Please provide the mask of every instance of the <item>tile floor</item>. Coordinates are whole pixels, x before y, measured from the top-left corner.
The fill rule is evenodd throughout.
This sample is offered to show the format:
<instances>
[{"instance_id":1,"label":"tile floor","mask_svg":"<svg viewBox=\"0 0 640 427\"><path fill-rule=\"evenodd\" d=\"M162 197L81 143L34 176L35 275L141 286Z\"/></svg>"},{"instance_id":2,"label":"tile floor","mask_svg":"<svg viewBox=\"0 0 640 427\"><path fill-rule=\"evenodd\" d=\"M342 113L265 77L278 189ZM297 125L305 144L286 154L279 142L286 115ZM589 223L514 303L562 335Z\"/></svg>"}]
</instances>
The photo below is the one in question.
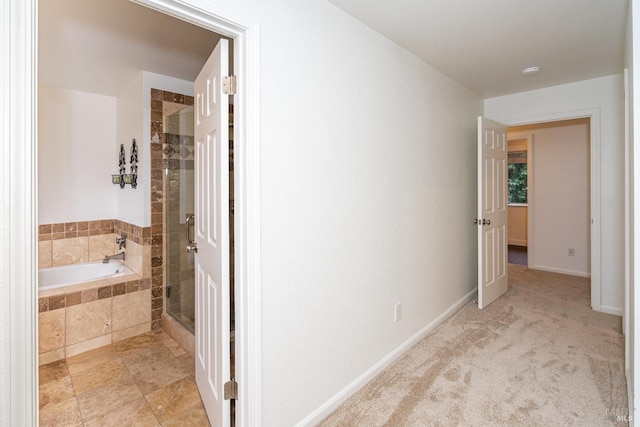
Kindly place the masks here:
<instances>
[{"instance_id":1,"label":"tile floor","mask_svg":"<svg viewBox=\"0 0 640 427\"><path fill-rule=\"evenodd\" d=\"M210 426L194 378L195 360L161 329L122 341L60 361L41 366L39 370L40 398L40 426L46 426L182 426Z\"/></svg>"}]
</instances>

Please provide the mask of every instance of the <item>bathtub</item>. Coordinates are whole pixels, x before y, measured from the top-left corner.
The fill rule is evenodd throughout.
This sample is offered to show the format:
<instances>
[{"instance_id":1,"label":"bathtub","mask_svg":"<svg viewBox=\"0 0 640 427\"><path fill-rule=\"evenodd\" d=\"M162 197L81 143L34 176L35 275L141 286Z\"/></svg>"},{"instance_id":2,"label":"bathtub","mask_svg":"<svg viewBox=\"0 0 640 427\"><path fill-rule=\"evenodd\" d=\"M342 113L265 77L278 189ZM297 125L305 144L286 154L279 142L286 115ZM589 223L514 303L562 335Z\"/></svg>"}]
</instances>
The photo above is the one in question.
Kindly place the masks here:
<instances>
[{"instance_id":1,"label":"bathtub","mask_svg":"<svg viewBox=\"0 0 640 427\"><path fill-rule=\"evenodd\" d=\"M39 269L38 275L39 281L39 290L47 290L70 285L98 280L114 278L121 276L130 275L135 273L118 260L112 260L108 263L104 263L100 261L89 262L62 266Z\"/></svg>"}]
</instances>

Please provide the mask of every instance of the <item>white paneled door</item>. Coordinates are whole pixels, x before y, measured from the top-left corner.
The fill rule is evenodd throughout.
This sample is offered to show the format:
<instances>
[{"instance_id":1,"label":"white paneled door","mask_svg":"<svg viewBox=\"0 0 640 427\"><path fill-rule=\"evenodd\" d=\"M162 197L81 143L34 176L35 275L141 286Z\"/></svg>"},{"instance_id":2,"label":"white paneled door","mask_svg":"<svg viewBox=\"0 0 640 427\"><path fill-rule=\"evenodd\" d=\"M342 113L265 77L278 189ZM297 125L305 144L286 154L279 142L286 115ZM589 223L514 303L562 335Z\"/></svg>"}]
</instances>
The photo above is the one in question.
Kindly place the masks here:
<instances>
[{"instance_id":1,"label":"white paneled door","mask_svg":"<svg viewBox=\"0 0 640 427\"><path fill-rule=\"evenodd\" d=\"M507 131L506 126L489 120L483 117L478 117L478 215L477 219L478 235L478 307L482 309L506 292L508 288L507 257L507 205L508 199L507 176Z\"/></svg>"},{"instance_id":2,"label":"white paneled door","mask_svg":"<svg viewBox=\"0 0 640 427\"><path fill-rule=\"evenodd\" d=\"M194 234L196 247L190 246L190 250L195 250L196 310L195 332L196 338L196 381L212 426L230 426L230 404L224 397L224 385L230 378L230 332L229 247L229 182L228 162L229 128L228 123L229 99L222 89L223 79L228 73L228 40L221 39L195 81L195 217Z\"/></svg>"}]
</instances>

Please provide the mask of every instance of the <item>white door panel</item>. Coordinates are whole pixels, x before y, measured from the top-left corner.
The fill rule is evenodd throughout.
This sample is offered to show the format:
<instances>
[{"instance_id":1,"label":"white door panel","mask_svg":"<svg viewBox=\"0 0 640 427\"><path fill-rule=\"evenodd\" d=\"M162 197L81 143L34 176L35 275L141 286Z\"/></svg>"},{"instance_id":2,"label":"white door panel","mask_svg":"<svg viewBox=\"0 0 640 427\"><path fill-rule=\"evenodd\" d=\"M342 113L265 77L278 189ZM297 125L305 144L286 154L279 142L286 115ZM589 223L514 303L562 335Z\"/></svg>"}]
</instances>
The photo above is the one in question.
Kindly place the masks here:
<instances>
[{"instance_id":1,"label":"white door panel","mask_svg":"<svg viewBox=\"0 0 640 427\"><path fill-rule=\"evenodd\" d=\"M507 131L505 126L478 116L478 306L482 309L507 291L508 287L507 256L507 202L508 198L507 175Z\"/></svg>"},{"instance_id":2,"label":"white door panel","mask_svg":"<svg viewBox=\"0 0 640 427\"><path fill-rule=\"evenodd\" d=\"M196 380L207 414L212 425L219 426L230 426L230 404L224 398L224 383L230 380L229 251L228 112L228 96L222 92L222 79L228 72L228 41L223 39L217 45L195 82L195 144L196 154L195 175L195 240L197 247L195 258L196 282Z\"/></svg>"}]
</instances>

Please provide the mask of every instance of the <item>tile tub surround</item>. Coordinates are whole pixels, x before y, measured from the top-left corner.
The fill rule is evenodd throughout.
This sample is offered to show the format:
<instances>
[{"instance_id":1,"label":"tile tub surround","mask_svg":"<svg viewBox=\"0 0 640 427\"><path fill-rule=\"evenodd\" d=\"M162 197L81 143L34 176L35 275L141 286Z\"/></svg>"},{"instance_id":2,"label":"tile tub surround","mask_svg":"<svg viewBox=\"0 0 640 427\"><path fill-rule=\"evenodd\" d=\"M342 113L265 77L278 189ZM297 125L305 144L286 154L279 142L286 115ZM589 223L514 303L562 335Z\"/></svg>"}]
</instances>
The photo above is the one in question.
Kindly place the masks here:
<instances>
[{"instance_id":1,"label":"tile tub surround","mask_svg":"<svg viewBox=\"0 0 640 427\"><path fill-rule=\"evenodd\" d=\"M153 259L152 252L154 241L152 237L152 227L141 227L118 220L99 220L40 225L38 250L39 268L43 268L104 259L105 255L119 252L115 239L124 232L127 236L126 256L125 264L138 275L127 281L119 277L118 282L104 281L81 284L55 290L43 291L39 292L40 329L48 332L39 334L41 363L66 357L70 354L101 346L130 335L159 327L159 322L162 312L162 276L159 281L156 276L163 272L151 267L159 261ZM106 298L113 298L110 308L103 307L104 303L94 304L96 309L108 310L114 323L105 329L103 334L83 341L71 344L66 338L67 317L80 310L72 307L79 304L86 304ZM133 298L121 296L143 290L137 297L137 305L128 318L121 318L123 314L118 311L120 305ZM63 313L42 313L63 308ZM142 316L145 322L138 322Z\"/></svg>"},{"instance_id":2,"label":"tile tub surround","mask_svg":"<svg viewBox=\"0 0 640 427\"><path fill-rule=\"evenodd\" d=\"M116 237L123 233L127 234L127 258L124 263L137 274L143 277L151 277L151 227L140 227L117 220L108 219L102 220L52 224L44 224L39 226L39 233L38 254L39 268L53 267L100 260L106 255L116 254L120 251L115 241Z\"/></svg>"},{"instance_id":3,"label":"tile tub surround","mask_svg":"<svg viewBox=\"0 0 640 427\"><path fill-rule=\"evenodd\" d=\"M39 365L45 364L85 352L136 335L147 332L151 329L151 278L141 279L137 274L108 280L100 280L39 292Z\"/></svg>"}]
</instances>

